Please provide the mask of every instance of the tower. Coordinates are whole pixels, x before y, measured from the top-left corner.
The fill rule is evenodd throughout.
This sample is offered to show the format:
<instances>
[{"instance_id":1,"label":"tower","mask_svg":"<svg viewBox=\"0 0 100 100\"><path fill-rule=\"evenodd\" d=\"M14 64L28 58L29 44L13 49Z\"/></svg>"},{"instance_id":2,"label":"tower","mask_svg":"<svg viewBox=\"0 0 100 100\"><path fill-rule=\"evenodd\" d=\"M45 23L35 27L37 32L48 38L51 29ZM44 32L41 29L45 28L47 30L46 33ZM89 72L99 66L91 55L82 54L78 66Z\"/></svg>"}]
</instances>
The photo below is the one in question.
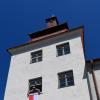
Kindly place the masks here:
<instances>
[{"instance_id":1,"label":"tower","mask_svg":"<svg viewBox=\"0 0 100 100\"><path fill-rule=\"evenodd\" d=\"M47 27L46 29L30 34L29 35L31 39L31 41L25 44L15 47L8 49L8 51L11 55L11 61L10 66L5 94L4 100L29 100L29 96L32 92L33 94L37 93L38 95L38 100L61 100L65 99L72 100L90 100L88 87L87 80L84 76L85 63L83 45L84 41L83 40L83 31L84 31L83 27L78 27L73 29L69 29L67 23L59 24L57 19L56 17L52 17L47 19L46 18Z\"/></svg>"}]
</instances>

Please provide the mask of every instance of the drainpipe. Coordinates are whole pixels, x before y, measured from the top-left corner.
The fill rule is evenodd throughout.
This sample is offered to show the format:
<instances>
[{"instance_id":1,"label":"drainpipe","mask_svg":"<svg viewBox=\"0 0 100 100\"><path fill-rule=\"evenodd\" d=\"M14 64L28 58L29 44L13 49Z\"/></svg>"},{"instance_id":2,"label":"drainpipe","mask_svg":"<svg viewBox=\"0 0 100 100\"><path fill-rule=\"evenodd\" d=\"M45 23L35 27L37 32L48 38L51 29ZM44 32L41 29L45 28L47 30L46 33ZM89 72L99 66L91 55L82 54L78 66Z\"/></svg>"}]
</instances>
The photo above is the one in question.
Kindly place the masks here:
<instances>
[{"instance_id":1,"label":"drainpipe","mask_svg":"<svg viewBox=\"0 0 100 100\"><path fill-rule=\"evenodd\" d=\"M89 61L91 62L92 72L91 71L92 75L94 84L97 97L97 100L100 100L98 88L96 78L94 71L94 67L93 60Z\"/></svg>"}]
</instances>

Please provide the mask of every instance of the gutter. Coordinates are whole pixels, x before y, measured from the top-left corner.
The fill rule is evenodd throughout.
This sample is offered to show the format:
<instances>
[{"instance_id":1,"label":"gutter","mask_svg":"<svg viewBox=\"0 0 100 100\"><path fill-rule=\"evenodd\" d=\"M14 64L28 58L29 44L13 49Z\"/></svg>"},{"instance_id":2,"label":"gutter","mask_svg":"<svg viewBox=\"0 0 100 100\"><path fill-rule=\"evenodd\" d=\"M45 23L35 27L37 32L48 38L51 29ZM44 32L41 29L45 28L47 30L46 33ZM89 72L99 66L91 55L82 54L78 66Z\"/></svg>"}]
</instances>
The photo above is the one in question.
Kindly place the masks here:
<instances>
[{"instance_id":1,"label":"gutter","mask_svg":"<svg viewBox=\"0 0 100 100\"><path fill-rule=\"evenodd\" d=\"M94 65L93 60L90 60L92 68L92 73L91 71L92 75L94 84L97 97L97 100L100 100L98 88L96 78L94 71Z\"/></svg>"}]
</instances>

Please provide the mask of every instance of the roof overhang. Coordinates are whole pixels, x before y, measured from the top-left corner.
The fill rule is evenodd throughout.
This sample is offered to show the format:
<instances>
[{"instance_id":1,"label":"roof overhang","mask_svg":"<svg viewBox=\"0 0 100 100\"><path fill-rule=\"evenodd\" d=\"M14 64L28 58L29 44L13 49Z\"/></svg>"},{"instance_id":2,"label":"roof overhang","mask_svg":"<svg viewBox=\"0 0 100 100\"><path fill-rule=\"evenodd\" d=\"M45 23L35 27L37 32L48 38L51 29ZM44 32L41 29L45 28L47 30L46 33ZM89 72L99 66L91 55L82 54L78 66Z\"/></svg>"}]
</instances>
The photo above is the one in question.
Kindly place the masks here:
<instances>
[{"instance_id":1,"label":"roof overhang","mask_svg":"<svg viewBox=\"0 0 100 100\"><path fill-rule=\"evenodd\" d=\"M81 35L81 36L83 47L84 50L84 26L80 26L76 28L74 28L68 31L66 28L62 30L57 31L57 32L46 34L43 35L33 39L33 40L27 43L23 44L19 46L13 47L6 50L12 55L15 53L13 52L24 47L25 48L27 48L27 46L31 45L43 40L54 37L60 35L65 34L63 33L70 34L72 31L74 35L74 31L76 31L80 33Z\"/></svg>"}]
</instances>

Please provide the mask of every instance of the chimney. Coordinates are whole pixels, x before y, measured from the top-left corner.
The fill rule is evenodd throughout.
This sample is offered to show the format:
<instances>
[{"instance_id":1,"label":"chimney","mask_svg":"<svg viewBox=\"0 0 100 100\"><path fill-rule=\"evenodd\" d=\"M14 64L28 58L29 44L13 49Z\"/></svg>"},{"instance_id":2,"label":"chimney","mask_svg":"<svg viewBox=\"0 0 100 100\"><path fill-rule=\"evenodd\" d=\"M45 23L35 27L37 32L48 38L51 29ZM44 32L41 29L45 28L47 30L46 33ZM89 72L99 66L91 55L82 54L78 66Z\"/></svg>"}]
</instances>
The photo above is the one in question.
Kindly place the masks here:
<instances>
[{"instance_id":1,"label":"chimney","mask_svg":"<svg viewBox=\"0 0 100 100\"><path fill-rule=\"evenodd\" d=\"M59 25L58 22L57 18L54 16L51 17L46 19L47 27L48 28L49 28Z\"/></svg>"}]
</instances>

